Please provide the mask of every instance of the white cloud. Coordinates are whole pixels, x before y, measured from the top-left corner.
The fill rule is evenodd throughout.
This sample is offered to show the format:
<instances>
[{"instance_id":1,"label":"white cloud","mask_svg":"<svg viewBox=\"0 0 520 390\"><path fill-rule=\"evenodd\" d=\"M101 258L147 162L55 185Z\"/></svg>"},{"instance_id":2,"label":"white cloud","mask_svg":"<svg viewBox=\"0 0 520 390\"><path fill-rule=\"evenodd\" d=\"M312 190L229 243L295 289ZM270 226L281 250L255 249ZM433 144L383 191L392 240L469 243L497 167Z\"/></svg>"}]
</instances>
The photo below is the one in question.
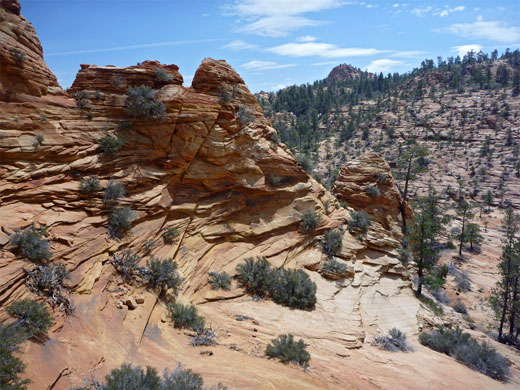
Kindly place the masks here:
<instances>
[{"instance_id":1,"label":"white cloud","mask_svg":"<svg viewBox=\"0 0 520 390\"><path fill-rule=\"evenodd\" d=\"M382 73L390 72L392 68L404 65L406 64L402 61L389 59L380 59L372 61L367 67L368 72L377 73L384 72Z\"/></svg>"},{"instance_id":2,"label":"white cloud","mask_svg":"<svg viewBox=\"0 0 520 390\"><path fill-rule=\"evenodd\" d=\"M458 56L462 57L467 53L471 51L475 52L473 53L478 53L482 48L482 46L477 44L467 44L469 45L464 45L456 46L452 47L452 52L457 52Z\"/></svg>"},{"instance_id":3,"label":"white cloud","mask_svg":"<svg viewBox=\"0 0 520 390\"><path fill-rule=\"evenodd\" d=\"M258 48L258 46L257 45L248 43L241 40L234 40L229 43L223 46L223 48L229 49L234 51L245 50L249 50Z\"/></svg>"},{"instance_id":4,"label":"white cloud","mask_svg":"<svg viewBox=\"0 0 520 390\"><path fill-rule=\"evenodd\" d=\"M400 6L400 4L399 3L395 3L391 6L394 8L396 8Z\"/></svg>"},{"instance_id":5,"label":"white cloud","mask_svg":"<svg viewBox=\"0 0 520 390\"><path fill-rule=\"evenodd\" d=\"M520 40L520 27L516 26L511 26L499 21L484 21L480 15L474 23L465 23L453 24L444 30L465 38L484 39L500 42L514 42Z\"/></svg>"},{"instance_id":6,"label":"white cloud","mask_svg":"<svg viewBox=\"0 0 520 390\"><path fill-rule=\"evenodd\" d=\"M274 37L286 36L291 31L297 30L302 27L308 27L322 24L325 22L312 19L302 15L309 13L337 8L349 3L341 0L238 0L234 0L229 8L232 14L239 16L240 20L246 23L240 30L244 32L265 36Z\"/></svg>"},{"instance_id":7,"label":"white cloud","mask_svg":"<svg viewBox=\"0 0 520 390\"><path fill-rule=\"evenodd\" d=\"M410 12L417 16L424 16L433 10L433 8L432 6L428 6L426 7L421 7L423 8L417 7L419 8L415 8Z\"/></svg>"},{"instance_id":8,"label":"white cloud","mask_svg":"<svg viewBox=\"0 0 520 390\"><path fill-rule=\"evenodd\" d=\"M295 66L295 64L277 64L276 62L268 61L253 60L242 65L242 67L249 70L263 70L278 69L287 68Z\"/></svg>"},{"instance_id":9,"label":"white cloud","mask_svg":"<svg viewBox=\"0 0 520 390\"><path fill-rule=\"evenodd\" d=\"M277 84L279 85L275 85L271 87L271 90L276 91L283 89L287 86L283 84Z\"/></svg>"},{"instance_id":10,"label":"white cloud","mask_svg":"<svg viewBox=\"0 0 520 390\"><path fill-rule=\"evenodd\" d=\"M421 51L401 51L394 53L390 56L393 57L401 57L406 58L421 57L427 54L429 52Z\"/></svg>"},{"instance_id":11,"label":"white cloud","mask_svg":"<svg viewBox=\"0 0 520 390\"><path fill-rule=\"evenodd\" d=\"M284 44L267 49L267 51L280 55L296 57L317 56L325 58L336 58L360 56L368 56L382 53L387 51L370 48L341 48L334 44L314 42L307 42L303 43L290 43Z\"/></svg>"},{"instance_id":12,"label":"white cloud","mask_svg":"<svg viewBox=\"0 0 520 390\"><path fill-rule=\"evenodd\" d=\"M321 62L313 63L312 66L321 66L330 65L334 65L338 64L338 61L323 61L325 62Z\"/></svg>"},{"instance_id":13,"label":"white cloud","mask_svg":"<svg viewBox=\"0 0 520 390\"><path fill-rule=\"evenodd\" d=\"M440 17L445 17L454 12L461 12L465 10L465 6L458 6L451 9L449 8L442 10L439 14Z\"/></svg>"},{"instance_id":14,"label":"white cloud","mask_svg":"<svg viewBox=\"0 0 520 390\"><path fill-rule=\"evenodd\" d=\"M306 36L301 36L296 39L297 42L312 42L317 40L317 38L313 36L309 35L304 35Z\"/></svg>"}]
</instances>

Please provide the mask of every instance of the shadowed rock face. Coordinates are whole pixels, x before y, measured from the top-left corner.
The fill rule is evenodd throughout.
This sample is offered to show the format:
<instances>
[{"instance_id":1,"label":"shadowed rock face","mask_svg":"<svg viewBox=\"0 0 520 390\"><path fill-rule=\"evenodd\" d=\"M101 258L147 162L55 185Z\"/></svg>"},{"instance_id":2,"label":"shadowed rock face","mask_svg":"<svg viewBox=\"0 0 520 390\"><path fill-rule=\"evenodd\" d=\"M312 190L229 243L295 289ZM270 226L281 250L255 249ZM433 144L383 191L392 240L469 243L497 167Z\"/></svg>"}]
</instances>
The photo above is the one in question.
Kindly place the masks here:
<instances>
[{"instance_id":1,"label":"shadowed rock face","mask_svg":"<svg viewBox=\"0 0 520 390\"><path fill-rule=\"evenodd\" d=\"M348 349L360 347L368 335L395 327L415 332L417 304L409 288L408 273L397 257L397 239L379 226L372 227L362 241L346 231L337 260L349 266L349 277L339 282L322 278L318 272L324 260L317 238L327 229L345 226L350 217L331 195L305 173L285 146L271 141L275 132L239 75L224 61L205 59L195 74L191 88L185 87L177 66L150 61L130 67L83 65L68 93L62 92L42 59L41 46L30 24L20 15L17 1L0 2L0 89L0 161L0 284L1 320L8 318L3 308L15 300L31 294L25 286L23 269L35 267L9 244L9 235L34 223L48 225L53 263L64 262L72 277L66 282L76 306L74 316L63 318L56 312L57 321L46 344L29 343L23 356L33 389L66 389L92 374L99 378L123 362L173 369L179 360L203 374L210 384L219 380L234 388L343 388L340 381L348 379L348 372L335 372L336 382L322 373L337 370ZM156 245L145 257L175 258L185 280L178 300L199 304L207 322L219 328L219 361L206 360L189 343L189 338L176 330L166 321L164 304L142 286L124 284L108 261L114 253L126 248L145 256L145 242L153 241ZM318 287L318 303L314 312L291 310L267 301L254 302L235 286L227 293L209 289L207 271L223 271L234 274L236 266L249 256L265 256L275 267L305 268ZM119 202L137 212L130 231L118 242L107 235L108 212L102 201L102 192L84 196L79 191L80 178L96 175L104 188L111 179L125 184L128 195ZM309 373L261 358L266 341L288 331L306 340L313 355L315 370ZM166 106L165 121L134 119L125 114L126 87L146 85L156 89L156 98ZM124 139L125 147L110 158L98 152L98 143L107 133ZM321 224L312 236L300 233L301 214L308 209L323 215ZM20 70L9 54L10 47L24 48L26 62ZM163 228L174 226L181 235L170 245L162 241ZM259 325L237 323L234 319L238 313L255 318ZM83 97L81 110L72 96L82 90ZM171 75L165 79L156 78L157 68ZM41 144L35 142L37 134L44 137Z\"/></svg>"}]
</instances>

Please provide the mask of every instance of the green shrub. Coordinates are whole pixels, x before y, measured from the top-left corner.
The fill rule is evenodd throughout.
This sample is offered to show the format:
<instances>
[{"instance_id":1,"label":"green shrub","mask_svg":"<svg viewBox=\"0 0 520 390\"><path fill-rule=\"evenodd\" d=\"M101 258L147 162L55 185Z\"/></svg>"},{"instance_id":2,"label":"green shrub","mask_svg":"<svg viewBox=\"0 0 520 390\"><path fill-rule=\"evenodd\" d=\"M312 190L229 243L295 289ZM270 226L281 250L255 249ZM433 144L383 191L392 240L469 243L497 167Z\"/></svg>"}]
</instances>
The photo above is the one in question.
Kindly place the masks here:
<instances>
[{"instance_id":1,"label":"green shrub","mask_svg":"<svg viewBox=\"0 0 520 390\"><path fill-rule=\"evenodd\" d=\"M217 272L208 272L209 278L209 283L211 284L211 288L214 290L218 290L222 289L227 291L230 290L232 280L230 275L228 274L224 271L223 271L219 273Z\"/></svg>"},{"instance_id":2,"label":"green shrub","mask_svg":"<svg viewBox=\"0 0 520 390\"><path fill-rule=\"evenodd\" d=\"M111 180L104 191L103 199L105 204L113 202L117 200L126 196L126 191L125 187L122 183L116 182L115 182Z\"/></svg>"},{"instance_id":3,"label":"green shrub","mask_svg":"<svg viewBox=\"0 0 520 390\"><path fill-rule=\"evenodd\" d=\"M205 321L204 317L197 314L197 308L193 305L186 305L179 303L174 302L168 305L168 309L169 315L173 323L175 328L189 328L198 331L204 329Z\"/></svg>"},{"instance_id":4,"label":"green shrub","mask_svg":"<svg viewBox=\"0 0 520 390\"><path fill-rule=\"evenodd\" d=\"M387 181L388 175L386 173L380 172L377 175L377 181L381 183L385 183Z\"/></svg>"},{"instance_id":5,"label":"green shrub","mask_svg":"<svg viewBox=\"0 0 520 390\"><path fill-rule=\"evenodd\" d=\"M457 312L463 314L467 314L467 307L459 300L453 305L453 309Z\"/></svg>"},{"instance_id":6,"label":"green shrub","mask_svg":"<svg viewBox=\"0 0 520 390\"><path fill-rule=\"evenodd\" d=\"M272 343L267 346L265 353L269 358L278 358L281 362L298 364L303 367L307 367L308 363L310 360L310 354L306 351L307 344L302 340L295 341L292 334L283 334L276 339L272 339Z\"/></svg>"},{"instance_id":7,"label":"green shrub","mask_svg":"<svg viewBox=\"0 0 520 390\"><path fill-rule=\"evenodd\" d=\"M24 256L33 262L40 263L50 259L52 255L49 249L49 245L48 241L41 237L47 234L47 228L43 227L37 228L33 224L22 232L16 231L12 238L11 242Z\"/></svg>"},{"instance_id":8,"label":"green shrub","mask_svg":"<svg viewBox=\"0 0 520 390\"><path fill-rule=\"evenodd\" d=\"M66 269L64 264L61 263L56 265L48 265L38 266L31 271L27 271L26 282L27 287L33 292L46 298L51 305L58 308L67 314L71 314L74 309L73 301L64 295L64 280L69 278L69 273Z\"/></svg>"},{"instance_id":9,"label":"green shrub","mask_svg":"<svg viewBox=\"0 0 520 390\"><path fill-rule=\"evenodd\" d=\"M125 142L123 139L115 137L109 136L107 135L101 139L99 145L99 149L103 154L108 155L112 155L119 151L123 146L124 146Z\"/></svg>"},{"instance_id":10,"label":"green shrub","mask_svg":"<svg viewBox=\"0 0 520 390\"><path fill-rule=\"evenodd\" d=\"M269 290L271 275L271 266L265 257L258 256L256 261L252 258L247 258L243 264L237 265L236 270L237 274L236 276L241 286L245 288L248 293L254 295L261 297L266 296Z\"/></svg>"},{"instance_id":11,"label":"green shrub","mask_svg":"<svg viewBox=\"0 0 520 390\"><path fill-rule=\"evenodd\" d=\"M184 369L180 363L173 372L164 374L164 378L163 382L164 384L162 389L167 390L203 390L203 381L202 377L198 373L194 373L191 369ZM216 390L226 390L227 388L219 384Z\"/></svg>"},{"instance_id":12,"label":"green shrub","mask_svg":"<svg viewBox=\"0 0 520 390\"><path fill-rule=\"evenodd\" d=\"M156 245L156 243L152 240L148 240L144 243L143 248L145 252L145 253L149 253Z\"/></svg>"},{"instance_id":13,"label":"green shrub","mask_svg":"<svg viewBox=\"0 0 520 390\"><path fill-rule=\"evenodd\" d=\"M217 344L215 331L212 329L204 328L196 330L197 334L192 338L191 345L194 346L209 346Z\"/></svg>"},{"instance_id":14,"label":"green shrub","mask_svg":"<svg viewBox=\"0 0 520 390\"><path fill-rule=\"evenodd\" d=\"M419 335L419 341L424 345L434 350L448 355L471 368L480 372L494 379L503 381L507 379L509 375L509 364L508 360L485 342L481 344L467 333L463 333L461 329L458 328L454 330L441 327L429 333L424 332Z\"/></svg>"},{"instance_id":15,"label":"green shrub","mask_svg":"<svg viewBox=\"0 0 520 390\"><path fill-rule=\"evenodd\" d=\"M88 100L90 97L87 91L79 91L74 94L74 97L76 101L77 108L81 110L85 109L90 107L90 103L89 105Z\"/></svg>"},{"instance_id":16,"label":"green shrub","mask_svg":"<svg viewBox=\"0 0 520 390\"><path fill-rule=\"evenodd\" d=\"M44 140L44 136L40 134L39 134L35 136L35 145L37 146L39 146L43 145Z\"/></svg>"},{"instance_id":17,"label":"green shrub","mask_svg":"<svg viewBox=\"0 0 520 390\"><path fill-rule=\"evenodd\" d=\"M434 301L427 297L423 295L423 296L418 297L418 299L433 311L435 315L439 316L443 316L444 315L444 311L442 307L435 303Z\"/></svg>"},{"instance_id":18,"label":"green shrub","mask_svg":"<svg viewBox=\"0 0 520 390\"><path fill-rule=\"evenodd\" d=\"M411 350L407 343L405 334L396 328L392 328L386 336L380 336L375 339L373 344L377 346L382 349L392 352L402 351L406 352Z\"/></svg>"},{"instance_id":19,"label":"green shrub","mask_svg":"<svg viewBox=\"0 0 520 390\"><path fill-rule=\"evenodd\" d=\"M172 244L174 241L174 239L178 237L180 233L179 232L175 227L171 226L169 227L165 228L164 227L162 236L164 243L168 244Z\"/></svg>"},{"instance_id":20,"label":"green shrub","mask_svg":"<svg viewBox=\"0 0 520 390\"><path fill-rule=\"evenodd\" d=\"M306 233L310 233L314 232L319 225L319 224L321 220L321 215L317 213L310 210L306 210L302 215L301 227L302 231Z\"/></svg>"},{"instance_id":21,"label":"green shrub","mask_svg":"<svg viewBox=\"0 0 520 390\"><path fill-rule=\"evenodd\" d=\"M328 259L321 267L321 271L326 274L336 275L341 276L345 276L347 272L347 265L336 260L332 259Z\"/></svg>"},{"instance_id":22,"label":"green shrub","mask_svg":"<svg viewBox=\"0 0 520 390\"><path fill-rule=\"evenodd\" d=\"M343 234L338 230L329 230L325 233L321 242L322 250L327 256L332 257L335 255L341 250Z\"/></svg>"},{"instance_id":23,"label":"green shrub","mask_svg":"<svg viewBox=\"0 0 520 390\"><path fill-rule=\"evenodd\" d=\"M127 90L127 97L125 103L126 107L125 112L135 118L143 118L147 119L154 118L156 121L161 122L165 119L166 113L166 108L163 102L156 101L156 91L148 86L143 85L135 87L129 87Z\"/></svg>"},{"instance_id":24,"label":"green shrub","mask_svg":"<svg viewBox=\"0 0 520 390\"><path fill-rule=\"evenodd\" d=\"M117 273L119 273L127 281L131 281L137 276L141 276L142 268L138 266L142 259L142 258L128 249L123 250L121 254L114 254L112 259L108 261L114 266Z\"/></svg>"},{"instance_id":25,"label":"green shrub","mask_svg":"<svg viewBox=\"0 0 520 390\"><path fill-rule=\"evenodd\" d=\"M374 186L368 186L365 188L365 192L371 197L377 197L381 195L381 193L378 187Z\"/></svg>"},{"instance_id":26,"label":"green shrub","mask_svg":"<svg viewBox=\"0 0 520 390\"><path fill-rule=\"evenodd\" d=\"M348 222L349 231L354 232L359 232L366 233L371 222L371 218L365 211L361 210L362 211L354 211L350 214L352 219Z\"/></svg>"},{"instance_id":27,"label":"green shrub","mask_svg":"<svg viewBox=\"0 0 520 390\"><path fill-rule=\"evenodd\" d=\"M271 299L275 302L282 305L294 308L303 309L310 309L314 308L316 301L316 285L304 271L300 269L296 270L286 269L275 269L271 271L271 275L268 279L269 283L268 289Z\"/></svg>"},{"instance_id":28,"label":"green shrub","mask_svg":"<svg viewBox=\"0 0 520 390\"><path fill-rule=\"evenodd\" d=\"M246 126L247 125L255 120L255 117L253 111L244 105L240 105L236 115L238 120L242 126Z\"/></svg>"},{"instance_id":29,"label":"green shrub","mask_svg":"<svg viewBox=\"0 0 520 390\"><path fill-rule=\"evenodd\" d=\"M155 77L159 80L162 81L171 81L173 80L173 76L168 72L164 69L157 67L154 70Z\"/></svg>"},{"instance_id":30,"label":"green shrub","mask_svg":"<svg viewBox=\"0 0 520 390\"><path fill-rule=\"evenodd\" d=\"M179 275L177 263L170 259L166 259L162 260L158 259L153 259L149 262L147 262L147 267L142 271L142 275L145 280L147 280L148 284L151 288L158 288L161 292L171 288L174 294L177 294L179 288L183 281L183 278Z\"/></svg>"},{"instance_id":31,"label":"green shrub","mask_svg":"<svg viewBox=\"0 0 520 390\"><path fill-rule=\"evenodd\" d=\"M124 233L131 228L131 221L135 218L135 214L129 206L125 206L121 208L117 208L113 209L110 215L108 227L109 235L114 238L118 239L122 238Z\"/></svg>"},{"instance_id":32,"label":"green shrub","mask_svg":"<svg viewBox=\"0 0 520 390\"><path fill-rule=\"evenodd\" d=\"M25 55L24 51L16 49L15 49L11 51L11 54L16 63L21 64L23 64L25 60Z\"/></svg>"},{"instance_id":33,"label":"green shrub","mask_svg":"<svg viewBox=\"0 0 520 390\"><path fill-rule=\"evenodd\" d=\"M44 303L29 299L23 299L12 303L7 309L8 313L17 319L16 326L22 327L28 338L39 335L46 335L48 330L52 325L54 320Z\"/></svg>"},{"instance_id":34,"label":"green shrub","mask_svg":"<svg viewBox=\"0 0 520 390\"><path fill-rule=\"evenodd\" d=\"M301 168L305 170L307 173L311 174L313 170L313 166L312 162L308 156L300 154L300 155L297 156L297 161Z\"/></svg>"},{"instance_id":35,"label":"green shrub","mask_svg":"<svg viewBox=\"0 0 520 390\"><path fill-rule=\"evenodd\" d=\"M87 194L96 192L100 190L101 188L98 178L95 176L89 176L91 177L86 177L81 179L80 182L80 192L84 194Z\"/></svg>"},{"instance_id":36,"label":"green shrub","mask_svg":"<svg viewBox=\"0 0 520 390\"><path fill-rule=\"evenodd\" d=\"M118 369L113 369L109 375L105 377L106 384L98 386L101 390L139 390L143 389L158 390L162 388L161 383L161 379L154 368L147 366L145 372L139 367L133 367L128 364L124 364Z\"/></svg>"},{"instance_id":37,"label":"green shrub","mask_svg":"<svg viewBox=\"0 0 520 390\"><path fill-rule=\"evenodd\" d=\"M12 354L19 350L19 345L25 340L21 332L14 325L5 325L0 323L0 389L13 390L22 390L26 389L26 385L30 383L30 380L22 380L17 376L25 371L25 365L21 360Z\"/></svg>"}]
</instances>

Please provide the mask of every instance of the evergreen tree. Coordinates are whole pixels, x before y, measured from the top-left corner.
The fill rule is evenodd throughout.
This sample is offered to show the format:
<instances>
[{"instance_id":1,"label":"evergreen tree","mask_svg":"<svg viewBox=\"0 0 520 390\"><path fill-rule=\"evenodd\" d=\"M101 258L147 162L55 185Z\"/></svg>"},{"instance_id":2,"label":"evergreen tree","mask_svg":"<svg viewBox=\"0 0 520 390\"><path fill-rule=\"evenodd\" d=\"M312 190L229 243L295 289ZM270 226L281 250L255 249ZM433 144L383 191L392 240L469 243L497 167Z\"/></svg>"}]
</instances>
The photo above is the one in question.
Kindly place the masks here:
<instances>
[{"instance_id":1,"label":"evergreen tree","mask_svg":"<svg viewBox=\"0 0 520 390\"><path fill-rule=\"evenodd\" d=\"M516 96L520 95L520 71L518 70L516 70L513 77L513 85L512 96Z\"/></svg>"}]
</instances>

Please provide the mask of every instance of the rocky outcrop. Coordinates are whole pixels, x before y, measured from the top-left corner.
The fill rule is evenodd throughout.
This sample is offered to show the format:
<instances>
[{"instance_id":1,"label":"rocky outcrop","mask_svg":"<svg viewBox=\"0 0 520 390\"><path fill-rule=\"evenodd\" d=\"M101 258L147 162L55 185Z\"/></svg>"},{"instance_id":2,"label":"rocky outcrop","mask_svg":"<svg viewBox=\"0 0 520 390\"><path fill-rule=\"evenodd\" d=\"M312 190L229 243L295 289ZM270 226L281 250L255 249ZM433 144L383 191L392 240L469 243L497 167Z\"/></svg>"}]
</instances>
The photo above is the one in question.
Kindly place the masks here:
<instances>
[{"instance_id":1,"label":"rocky outcrop","mask_svg":"<svg viewBox=\"0 0 520 390\"><path fill-rule=\"evenodd\" d=\"M327 77L327 79L333 82L344 81L361 78L360 77L363 72L359 69L347 64L340 64L332 69Z\"/></svg>"},{"instance_id":2,"label":"rocky outcrop","mask_svg":"<svg viewBox=\"0 0 520 390\"><path fill-rule=\"evenodd\" d=\"M64 263L71 276L66 284L76 308L73 316L63 318L58 310L49 341L42 344L28 343L24 356L32 389L66 389L80 384L90 374L99 378L123 362L172 368L179 360L203 374L209 384L223 381L233 388L256 389L268 386L287 389L343 388L342 383L352 379L348 373L337 369L350 349L360 347L369 336L396 326L409 333L417 331L417 303L413 296L407 274L396 253L397 240L376 225L363 237L352 236L346 229L350 214L299 166L290 151L272 137L276 133L239 75L224 61L205 59L195 74L191 88L184 87L177 66L148 61L133 67L82 65L69 94L62 92L41 58L41 49L31 26L16 11L17 2L2 1L1 43L24 44L26 54L34 64L34 70L16 74L13 63L1 50L3 96L0 100L0 298L0 321L8 318L3 308L18 298L32 295L25 285L25 270L35 266L21 256L8 241L14 230L27 228L33 222L47 226L53 255L51 263ZM189 343L189 338L169 325L163 302L143 286L124 283L109 262L113 255L126 248L146 258L174 258L185 280L177 300L196 303L210 324L219 329L218 363L206 360ZM318 287L318 302L314 311L291 310L267 301L255 302L236 286L225 292L210 290L207 271L226 271L233 275L236 265L253 256L265 256L275 267L304 268ZM132 227L120 241L107 235L108 212L103 203L101 191L86 196L79 191L80 179L97 175L103 188L112 179L125 185L127 195L119 203L136 211ZM287 331L307 340L314 359L310 373L261 358L267 341ZM125 111L126 87L143 85L151 86L166 109L164 121L131 118ZM343 248L336 258L350 270L344 279L336 281L323 278L318 271L326 260L320 249L319 236L332 227L343 230ZM99 142L106 134L122 138L126 145L111 157L99 152ZM303 213L309 209L322 215L322 222L313 234L305 234L299 229ZM161 236L167 227L175 227L181 234L172 242L165 242ZM238 323L234 318L238 315L254 318L255 322ZM4 32L23 27L19 40ZM370 381L357 377L360 387ZM223 374L222 361L231 370Z\"/></svg>"},{"instance_id":3,"label":"rocky outcrop","mask_svg":"<svg viewBox=\"0 0 520 390\"><path fill-rule=\"evenodd\" d=\"M20 14L20 5L18 0L1 0L0 5L0 100L9 101L28 99L22 95L40 96L50 93L56 93L61 91L56 79L43 60L43 52L41 44L32 25Z\"/></svg>"},{"instance_id":4,"label":"rocky outcrop","mask_svg":"<svg viewBox=\"0 0 520 390\"><path fill-rule=\"evenodd\" d=\"M347 163L341 170L333 188L333 192L338 199L346 201L348 205L356 210L362 210L368 213L373 221L379 224L393 236L399 239L401 237L400 228L401 213L400 208L402 198L392 176L390 166L379 153L369 152ZM413 215L409 206L405 203L406 214L409 218Z\"/></svg>"}]
</instances>

